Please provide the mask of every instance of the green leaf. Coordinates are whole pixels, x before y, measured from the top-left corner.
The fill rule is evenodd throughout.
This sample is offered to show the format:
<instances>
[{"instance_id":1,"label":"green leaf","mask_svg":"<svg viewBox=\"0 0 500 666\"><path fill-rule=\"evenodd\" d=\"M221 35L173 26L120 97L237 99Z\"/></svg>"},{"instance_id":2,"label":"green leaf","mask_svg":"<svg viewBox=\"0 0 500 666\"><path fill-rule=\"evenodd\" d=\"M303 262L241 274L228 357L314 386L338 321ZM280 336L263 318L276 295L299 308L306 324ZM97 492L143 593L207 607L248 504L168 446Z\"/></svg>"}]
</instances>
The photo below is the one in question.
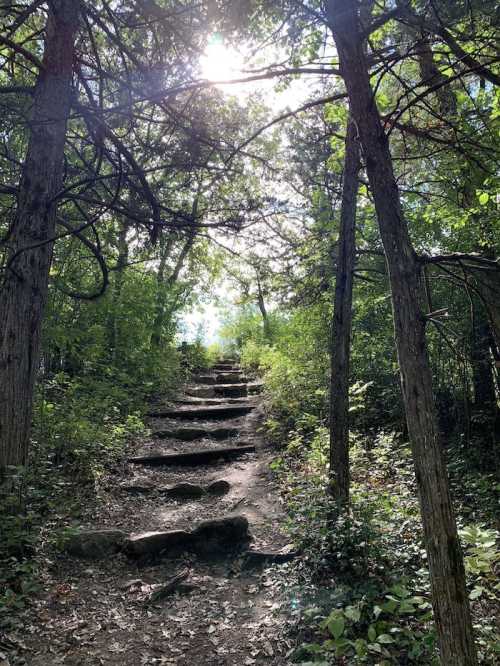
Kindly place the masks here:
<instances>
[{"instance_id":1,"label":"green leaf","mask_svg":"<svg viewBox=\"0 0 500 666\"><path fill-rule=\"evenodd\" d=\"M399 602L394 599L389 597L389 600L382 605L382 607L383 611L389 614L393 614L394 612L397 608L399 604Z\"/></svg>"},{"instance_id":2,"label":"green leaf","mask_svg":"<svg viewBox=\"0 0 500 666\"><path fill-rule=\"evenodd\" d=\"M363 639L356 639L354 643L354 647L356 654L358 657L362 657L366 656L367 652L367 641Z\"/></svg>"},{"instance_id":3,"label":"green leaf","mask_svg":"<svg viewBox=\"0 0 500 666\"><path fill-rule=\"evenodd\" d=\"M401 598L399 599L403 599L410 596L410 592L404 587L401 585L396 584L390 588L390 590L395 596Z\"/></svg>"},{"instance_id":4,"label":"green leaf","mask_svg":"<svg viewBox=\"0 0 500 666\"><path fill-rule=\"evenodd\" d=\"M377 635L375 627L372 625L371 625L368 630L368 638L370 641L374 641L375 640Z\"/></svg>"},{"instance_id":5,"label":"green leaf","mask_svg":"<svg viewBox=\"0 0 500 666\"><path fill-rule=\"evenodd\" d=\"M382 634L377 637L377 642L383 644L390 644L395 642L393 638L388 634Z\"/></svg>"},{"instance_id":6,"label":"green leaf","mask_svg":"<svg viewBox=\"0 0 500 666\"><path fill-rule=\"evenodd\" d=\"M469 598L472 600L479 598L483 593L485 589L479 586L475 586L471 592L470 591Z\"/></svg>"},{"instance_id":7,"label":"green leaf","mask_svg":"<svg viewBox=\"0 0 500 666\"><path fill-rule=\"evenodd\" d=\"M361 616L361 611L357 608L353 606L348 606L344 611L345 616L349 619L354 622L358 622L360 620Z\"/></svg>"},{"instance_id":8,"label":"green leaf","mask_svg":"<svg viewBox=\"0 0 500 666\"><path fill-rule=\"evenodd\" d=\"M382 646L377 643L372 643L368 645L368 650L381 654L383 650Z\"/></svg>"},{"instance_id":9,"label":"green leaf","mask_svg":"<svg viewBox=\"0 0 500 666\"><path fill-rule=\"evenodd\" d=\"M486 192L481 192L479 196L479 203L484 206L485 205L488 203L489 199L489 194Z\"/></svg>"},{"instance_id":10,"label":"green leaf","mask_svg":"<svg viewBox=\"0 0 500 666\"><path fill-rule=\"evenodd\" d=\"M330 619L329 620L327 626L330 632L335 639L337 639L341 637L344 631L345 625L345 621L343 616L340 612Z\"/></svg>"}]
</instances>

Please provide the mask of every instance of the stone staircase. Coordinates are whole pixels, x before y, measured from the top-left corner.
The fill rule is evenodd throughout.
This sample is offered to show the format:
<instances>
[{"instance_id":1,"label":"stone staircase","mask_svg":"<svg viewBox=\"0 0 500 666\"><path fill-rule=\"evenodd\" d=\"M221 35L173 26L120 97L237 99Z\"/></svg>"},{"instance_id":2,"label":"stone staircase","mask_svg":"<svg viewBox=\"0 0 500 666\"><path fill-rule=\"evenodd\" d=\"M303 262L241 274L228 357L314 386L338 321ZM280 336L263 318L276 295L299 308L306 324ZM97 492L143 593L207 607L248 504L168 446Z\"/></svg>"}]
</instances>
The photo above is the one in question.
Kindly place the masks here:
<instances>
[{"instance_id":1,"label":"stone staircase","mask_svg":"<svg viewBox=\"0 0 500 666\"><path fill-rule=\"evenodd\" d=\"M127 459L131 478L120 484L124 503L130 502L130 515L140 512L148 516L149 531L124 532L120 529L93 530L77 534L68 544L67 551L87 557L102 536L98 551L110 554L121 552L130 557L175 557L184 552L191 552L201 556L225 556L245 550L254 562L261 554L255 549L247 550L252 538L250 521L243 511L236 510L254 492L253 487L259 486L259 498L266 494L258 477L262 478L262 463L259 459L259 440L257 429L260 384L244 374L236 361L219 362L208 372L194 376L174 403L156 405L149 413L152 437L141 444L141 451ZM271 511L268 506L264 511L254 510L257 523L265 523ZM125 496L144 497L139 507ZM282 555L266 552L262 556L278 561ZM165 507L164 501L175 503ZM251 504L257 508L259 501Z\"/></svg>"}]
</instances>

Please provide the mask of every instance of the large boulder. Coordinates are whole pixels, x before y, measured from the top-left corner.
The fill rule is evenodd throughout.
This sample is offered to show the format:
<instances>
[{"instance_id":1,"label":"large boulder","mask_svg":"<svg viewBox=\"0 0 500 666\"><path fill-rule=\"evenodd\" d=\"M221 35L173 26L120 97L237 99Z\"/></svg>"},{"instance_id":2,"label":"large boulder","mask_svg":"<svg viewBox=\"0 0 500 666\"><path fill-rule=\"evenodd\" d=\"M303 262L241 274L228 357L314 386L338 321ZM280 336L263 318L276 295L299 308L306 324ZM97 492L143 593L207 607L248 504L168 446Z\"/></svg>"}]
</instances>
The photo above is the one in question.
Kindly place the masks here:
<instances>
[{"instance_id":1,"label":"large boulder","mask_svg":"<svg viewBox=\"0 0 500 666\"><path fill-rule=\"evenodd\" d=\"M241 550L247 547L251 539L248 521L245 516L234 516L225 518L205 521L199 524L197 528L191 533L193 541L192 548L197 554L210 556L229 553Z\"/></svg>"},{"instance_id":2,"label":"large boulder","mask_svg":"<svg viewBox=\"0 0 500 666\"><path fill-rule=\"evenodd\" d=\"M101 529L97 530L82 530L73 534L65 539L62 547L64 551L71 555L88 559L104 559L115 554L121 550L128 535L123 531L116 529Z\"/></svg>"}]
</instances>

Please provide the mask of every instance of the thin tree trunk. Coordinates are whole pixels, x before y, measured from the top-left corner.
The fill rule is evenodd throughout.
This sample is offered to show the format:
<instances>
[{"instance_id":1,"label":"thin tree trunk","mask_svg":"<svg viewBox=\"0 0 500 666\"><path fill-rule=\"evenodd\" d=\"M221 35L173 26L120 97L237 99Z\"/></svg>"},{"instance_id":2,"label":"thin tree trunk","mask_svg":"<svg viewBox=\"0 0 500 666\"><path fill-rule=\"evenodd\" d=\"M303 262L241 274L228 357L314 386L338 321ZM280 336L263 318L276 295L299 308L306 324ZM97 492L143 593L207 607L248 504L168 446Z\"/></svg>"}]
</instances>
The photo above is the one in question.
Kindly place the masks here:
<instances>
[{"instance_id":1,"label":"thin tree trunk","mask_svg":"<svg viewBox=\"0 0 500 666\"><path fill-rule=\"evenodd\" d=\"M477 290L481 296L488 314L492 334L496 348L496 354L500 356L500 269L495 271L491 270L473 270L474 281Z\"/></svg>"},{"instance_id":2,"label":"thin tree trunk","mask_svg":"<svg viewBox=\"0 0 500 666\"><path fill-rule=\"evenodd\" d=\"M155 317L153 322L151 338L151 345L155 347L159 347L161 340L161 336L165 314L166 302L166 280L165 276L166 264L172 248L173 242L173 237L171 234L167 242L163 234L159 238L160 248L160 258L157 275L157 288L155 308Z\"/></svg>"},{"instance_id":3,"label":"thin tree trunk","mask_svg":"<svg viewBox=\"0 0 500 666\"><path fill-rule=\"evenodd\" d=\"M166 261L170 253L172 245L171 237L165 245L161 254L159 268L157 276L157 285L158 289L157 293L155 318L153 324L153 331L151 337L151 345L155 347L159 347L162 339L162 331L165 321L171 314L175 308L177 301L176 297L173 303L167 308L167 290L175 285L182 269L196 238L196 228L195 223L198 211L199 196L196 196L193 202L191 214L192 220L192 226L189 230L187 237L177 259L176 263L172 272L168 278L165 277Z\"/></svg>"},{"instance_id":4,"label":"thin tree trunk","mask_svg":"<svg viewBox=\"0 0 500 666\"><path fill-rule=\"evenodd\" d=\"M349 464L349 394L350 347L351 341L353 276L355 260L355 233L356 211L360 164L356 124L349 118L346 136L339 239L332 328L331 351L330 402L329 408L330 418L330 491L339 505L348 505L349 501L350 475Z\"/></svg>"},{"instance_id":5,"label":"thin tree trunk","mask_svg":"<svg viewBox=\"0 0 500 666\"><path fill-rule=\"evenodd\" d=\"M19 189L18 204L10 237L6 271L0 294L0 477L4 477L8 466L25 465L27 456L32 414L32 402L35 379L40 355L40 331L47 295L48 281L53 245L49 240L54 235L56 218L56 197L62 186L64 147L72 94L72 78L75 38L78 25L78 0L52 0L49 5L43 61L36 85L31 116L29 141Z\"/></svg>"},{"instance_id":6,"label":"thin tree trunk","mask_svg":"<svg viewBox=\"0 0 500 666\"><path fill-rule=\"evenodd\" d=\"M425 318L420 305L422 290L419 262L409 237L407 225L402 211L387 138L383 129L370 82L355 3L350 0L327 0L327 19L336 43L342 73L349 97L351 113L357 126L365 159L390 278L396 340L406 415L416 474L429 565L434 613L443 664L447 666L471 666L477 664L462 555L451 500L446 466L439 438L433 397L431 372L426 349Z\"/></svg>"},{"instance_id":7,"label":"thin tree trunk","mask_svg":"<svg viewBox=\"0 0 500 666\"><path fill-rule=\"evenodd\" d=\"M472 347L471 351L472 373L474 393L474 404L475 408L481 411L493 411L496 407L496 400L494 379L491 358L491 348L493 343L489 323L485 315L481 304L476 312L472 335Z\"/></svg>"},{"instance_id":8,"label":"thin tree trunk","mask_svg":"<svg viewBox=\"0 0 500 666\"><path fill-rule=\"evenodd\" d=\"M270 343L272 339L272 333L269 318L266 307L263 292L259 275L257 273L257 283L258 291L257 295L258 305L262 318L263 322L264 338Z\"/></svg>"},{"instance_id":9,"label":"thin tree trunk","mask_svg":"<svg viewBox=\"0 0 500 666\"><path fill-rule=\"evenodd\" d=\"M108 329L109 351L112 362L116 365L118 358L118 348L120 336L119 315L118 316L125 274L125 268L128 262L129 248L128 249L127 236L128 226L126 220L121 220L120 225L117 242L118 254L113 285L111 293L110 314L107 324Z\"/></svg>"}]
</instances>

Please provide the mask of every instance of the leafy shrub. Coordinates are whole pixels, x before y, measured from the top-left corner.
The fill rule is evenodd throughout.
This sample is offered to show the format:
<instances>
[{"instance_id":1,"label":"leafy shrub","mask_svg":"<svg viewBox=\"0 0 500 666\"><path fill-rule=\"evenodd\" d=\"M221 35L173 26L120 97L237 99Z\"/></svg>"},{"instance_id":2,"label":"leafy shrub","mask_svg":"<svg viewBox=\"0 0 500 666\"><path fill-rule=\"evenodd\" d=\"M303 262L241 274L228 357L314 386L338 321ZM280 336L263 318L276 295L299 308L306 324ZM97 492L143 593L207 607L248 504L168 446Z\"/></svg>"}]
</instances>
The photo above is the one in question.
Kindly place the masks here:
<instances>
[{"instance_id":1,"label":"leafy shrub","mask_svg":"<svg viewBox=\"0 0 500 666\"><path fill-rule=\"evenodd\" d=\"M306 414L304 429L298 428L289 434L287 447L272 466L283 487L288 514L288 529L296 545L303 553L299 574L308 591L296 612L300 618L300 647L295 651L294 661L301 664L438 664L430 601L430 585L422 536L411 455L408 444L397 433L381 433L373 439L354 434L351 439L352 487L350 512L332 525L332 504L325 490L328 479L327 472L328 432L317 419L315 425ZM499 653L499 644L493 623L486 618L495 616L498 605L498 533L482 525L468 524L461 532L480 662L486 664L494 663Z\"/></svg>"}]
</instances>

